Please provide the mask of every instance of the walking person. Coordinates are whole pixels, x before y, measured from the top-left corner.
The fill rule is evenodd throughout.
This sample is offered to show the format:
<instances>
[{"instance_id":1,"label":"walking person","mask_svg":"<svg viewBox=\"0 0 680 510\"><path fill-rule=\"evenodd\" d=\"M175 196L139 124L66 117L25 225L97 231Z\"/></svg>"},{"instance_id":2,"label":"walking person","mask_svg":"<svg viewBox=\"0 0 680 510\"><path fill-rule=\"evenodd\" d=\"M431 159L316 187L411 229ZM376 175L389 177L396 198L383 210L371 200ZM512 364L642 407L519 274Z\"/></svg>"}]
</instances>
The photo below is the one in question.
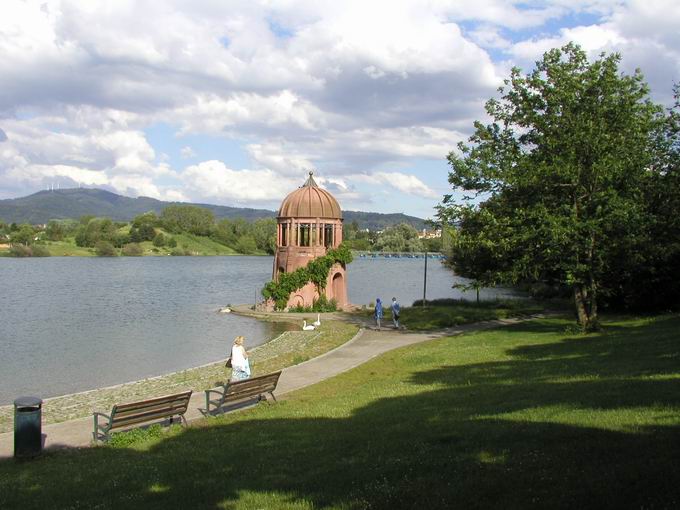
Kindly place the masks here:
<instances>
[{"instance_id":1,"label":"walking person","mask_svg":"<svg viewBox=\"0 0 680 510\"><path fill-rule=\"evenodd\" d=\"M392 300L391 307L393 324L396 329L399 329L400 306L398 302L397 301L396 297L393 297Z\"/></svg>"},{"instance_id":2,"label":"walking person","mask_svg":"<svg viewBox=\"0 0 680 510\"><path fill-rule=\"evenodd\" d=\"M234 340L231 353L232 375L232 381L244 380L249 378L251 374L250 366L248 358L249 354L245 349L243 344L245 339L243 336L237 336Z\"/></svg>"},{"instance_id":3,"label":"walking person","mask_svg":"<svg viewBox=\"0 0 680 510\"><path fill-rule=\"evenodd\" d=\"M380 298L377 298L376 301L375 309L374 313L374 317L376 321L378 331L379 330L381 330L381 321L383 317L383 309L382 304Z\"/></svg>"}]
</instances>

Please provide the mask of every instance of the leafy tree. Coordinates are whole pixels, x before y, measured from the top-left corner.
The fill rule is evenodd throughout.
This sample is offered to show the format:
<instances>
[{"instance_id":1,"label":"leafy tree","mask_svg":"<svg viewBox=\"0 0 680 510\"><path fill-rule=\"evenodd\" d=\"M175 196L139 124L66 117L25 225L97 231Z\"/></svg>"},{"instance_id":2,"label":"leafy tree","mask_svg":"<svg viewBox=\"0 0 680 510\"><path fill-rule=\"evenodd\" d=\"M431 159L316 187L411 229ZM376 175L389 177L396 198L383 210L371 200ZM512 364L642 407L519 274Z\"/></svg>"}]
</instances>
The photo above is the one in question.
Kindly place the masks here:
<instances>
[{"instance_id":1,"label":"leafy tree","mask_svg":"<svg viewBox=\"0 0 680 510\"><path fill-rule=\"evenodd\" d=\"M585 331L598 327L598 299L614 290L607 285L607 274L615 270L617 262L635 256L641 244L647 242L645 209L641 199L642 186L654 153L652 141L660 125L660 108L648 100L648 89L639 70L630 76L619 73L620 55L603 55L590 64L584 51L570 43L562 48L549 50L526 77L516 67L500 90L501 98L487 101L486 110L493 123L486 125L475 121L475 131L467 144L459 144L460 154L451 153L448 158L452 169L448 179L452 185L484 199L480 204L455 200L448 194L439 209L440 220L461 227L453 236L453 263L459 274L481 280L485 283L532 281L554 282L571 289L579 322Z\"/></svg>"},{"instance_id":2,"label":"leafy tree","mask_svg":"<svg viewBox=\"0 0 680 510\"><path fill-rule=\"evenodd\" d=\"M160 221L158 217L155 212L151 211L150 212L144 213L135 217L131 223L131 227L135 228L139 228L143 225L150 225L153 227L160 226Z\"/></svg>"},{"instance_id":3,"label":"leafy tree","mask_svg":"<svg viewBox=\"0 0 680 510\"><path fill-rule=\"evenodd\" d=\"M365 238L361 239L355 239L347 241L343 239L343 242L347 245L349 249L363 251L370 251L372 248L372 246L368 239Z\"/></svg>"},{"instance_id":4,"label":"leafy tree","mask_svg":"<svg viewBox=\"0 0 680 510\"><path fill-rule=\"evenodd\" d=\"M375 246L378 250L398 252L407 252L422 251L423 247L418 236L418 231L412 226L406 223L401 223L387 228L379 236L376 242Z\"/></svg>"},{"instance_id":5,"label":"leafy tree","mask_svg":"<svg viewBox=\"0 0 680 510\"><path fill-rule=\"evenodd\" d=\"M162 247L166 245L167 241L167 239L165 235L161 232L154 237L153 241L153 245L156 247Z\"/></svg>"},{"instance_id":6,"label":"leafy tree","mask_svg":"<svg viewBox=\"0 0 680 510\"><path fill-rule=\"evenodd\" d=\"M177 242L175 238L174 237L170 237L167 241L167 246L171 248L175 248L177 246Z\"/></svg>"},{"instance_id":7,"label":"leafy tree","mask_svg":"<svg viewBox=\"0 0 680 510\"><path fill-rule=\"evenodd\" d=\"M255 239L250 236L242 236L237 242L235 248L239 253L246 254L250 254L254 253L257 249L257 245Z\"/></svg>"},{"instance_id":8,"label":"leafy tree","mask_svg":"<svg viewBox=\"0 0 680 510\"><path fill-rule=\"evenodd\" d=\"M165 229L171 232L176 233L187 232L195 235L206 236L210 235L213 229L214 223L214 216L211 210L197 206L185 205L171 205L162 210L161 217L161 222Z\"/></svg>"},{"instance_id":9,"label":"leafy tree","mask_svg":"<svg viewBox=\"0 0 680 510\"><path fill-rule=\"evenodd\" d=\"M433 237L431 238L421 239L421 243L423 247L423 250L430 252L441 252L443 249L442 237Z\"/></svg>"},{"instance_id":10,"label":"leafy tree","mask_svg":"<svg viewBox=\"0 0 680 510\"><path fill-rule=\"evenodd\" d=\"M104 257L113 257L117 255L115 247L109 242L104 240L98 240L95 245L95 252L97 256Z\"/></svg>"},{"instance_id":11,"label":"leafy tree","mask_svg":"<svg viewBox=\"0 0 680 510\"><path fill-rule=\"evenodd\" d=\"M643 189L642 202L649 217L647 242L642 243L636 257L630 257L623 260L626 270L618 273L608 275L612 280L611 285L617 288L617 303L629 308L644 309L665 309L680 304L680 286L676 283L680 270L680 85L676 85L674 89L675 103L667 112L662 129L656 141L657 148L655 161L647 168L647 178Z\"/></svg>"},{"instance_id":12,"label":"leafy tree","mask_svg":"<svg viewBox=\"0 0 680 510\"><path fill-rule=\"evenodd\" d=\"M149 223L142 223L137 226L133 224L130 230L129 237L131 241L137 243L147 241L152 241L156 236L156 232L153 224Z\"/></svg>"},{"instance_id":13,"label":"leafy tree","mask_svg":"<svg viewBox=\"0 0 680 510\"><path fill-rule=\"evenodd\" d=\"M78 229L75 236L75 241L77 246L86 247L90 247L95 246L97 242L101 240L116 244L120 243L125 239L117 237L118 233L115 224L108 218L93 218L85 225L81 225Z\"/></svg>"},{"instance_id":14,"label":"leafy tree","mask_svg":"<svg viewBox=\"0 0 680 510\"><path fill-rule=\"evenodd\" d=\"M28 224L23 224L18 227L19 228L10 234L10 240L11 244L20 244L25 246L29 246L34 242L35 232L34 228Z\"/></svg>"},{"instance_id":15,"label":"leafy tree","mask_svg":"<svg viewBox=\"0 0 680 510\"><path fill-rule=\"evenodd\" d=\"M156 235L155 226L159 225L159 219L154 212L147 212L134 218L131 224L129 233L130 241L133 242L138 243L146 241L152 241Z\"/></svg>"},{"instance_id":16,"label":"leafy tree","mask_svg":"<svg viewBox=\"0 0 680 510\"><path fill-rule=\"evenodd\" d=\"M233 246L237 243L237 238L233 231L231 222L227 219L223 219L218 222L211 235L211 238L215 241L226 246Z\"/></svg>"},{"instance_id":17,"label":"leafy tree","mask_svg":"<svg viewBox=\"0 0 680 510\"><path fill-rule=\"evenodd\" d=\"M255 240L258 249L270 254L274 254L276 247L276 235L277 223L275 219L271 218L262 218L264 219L259 219L254 222L251 227L252 235Z\"/></svg>"},{"instance_id":18,"label":"leafy tree","mask_svg":"<svg viewBox=\"0 0 680 510\"><path fill-rule=\"evenodd\" d=\"M45 234L48 240L53 241L60 241L64 239L65 233L65 228L61 221L52 220L49 221L45 230Z\"/></svg>"}]
</instances>

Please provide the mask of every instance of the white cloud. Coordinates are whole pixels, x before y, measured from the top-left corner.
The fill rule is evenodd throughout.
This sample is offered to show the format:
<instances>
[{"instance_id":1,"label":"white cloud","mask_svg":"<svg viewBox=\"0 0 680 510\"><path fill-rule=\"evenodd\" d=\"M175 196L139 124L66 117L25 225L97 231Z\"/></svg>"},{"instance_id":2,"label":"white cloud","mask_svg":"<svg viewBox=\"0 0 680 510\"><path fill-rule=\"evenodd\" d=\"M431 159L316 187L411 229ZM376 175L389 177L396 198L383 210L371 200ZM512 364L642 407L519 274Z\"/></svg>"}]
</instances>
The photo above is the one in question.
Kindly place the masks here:
<instances>
[{"instance_id":1,"label":"white cloud","mask_svg":"<svg viewBox=\"0 0 680 510\"><path fill-rule=\"evenodd\" d=\"M307 168L317 168L329 189L359 203L367 198L353 188L352 176L364 173L383 185L387 182L385 168L414 168L414 160L440 160L469 134L474 119L484 119L483 102L492 96L512 65L519 64L527 71L546 49L574 40L595 55L601 51L622 51L625 70L641 67L658 98L667 102L673 81L680 80L680 4L670 0L549 0L545 2L482 0L473 3L450 0L350 0L339 2L313 0L220 2L173 0L167 2L28 0L24 2L0 2L0 123L1 127L0 194L19 194L59 174L63 179L83 178L125 193L205 200L211 198L245 204L277 199L298 185ZM160 151L196 159L194 139L206 134L231 140L251 160L237 163L248 170L231 170L226 148L223 161L208 161L182 169L186 162L169 159ZM434 199L416 168L412 175L390 172L390 186ZM151 145L144 129L161 124L176 132L174 149ZM219 150L206 149L207 158L220 158ZM574 20L586 14L587 23L574 27ZM503 62L491 60L499 51L508 58ZM516 43L518 33L530 35Z\"/></svg>"},{"instance_id":2,"label":"white cloud","mask_svg":"<svg viewBox=\"0 0 680 510\"><path fill-rule=\"evenodd\" d=\"M189 159L195 157L196 155L195 151L190 146L186 146L181 149L180 153L182 158L185 159Z\"/></svg>"},{"instance_id":3,"label":"white cloud","mask_svg":"<svg viewBox=\"0 0 680 510\"><path fill-rule=\"evenodd\" d=\"M202 162L196 165L189 166L182 174L186 189L190 191L193 196L209 197L220 201L231 200L241 204L249 202L274 202L279 200L301 184L298 180L286 178L268 169L260 170L234 170L227 167L220 161L211 160Z\"/></svg>"},{"instance_id":4,"label":"white cloud","mask_svg":"<svg viewBox=\"0 0 680 510\"><path fill-rule=\"evenodd\" d=\"M412 195L425 198L437 199L441 196L433 190L414 175L410 175L399 172L386 172L380 171L369 175L357 175L351 176L351 179L358 182L364 182L379 185L386 185L407 195Z\"/></svg>"}]
</instances>

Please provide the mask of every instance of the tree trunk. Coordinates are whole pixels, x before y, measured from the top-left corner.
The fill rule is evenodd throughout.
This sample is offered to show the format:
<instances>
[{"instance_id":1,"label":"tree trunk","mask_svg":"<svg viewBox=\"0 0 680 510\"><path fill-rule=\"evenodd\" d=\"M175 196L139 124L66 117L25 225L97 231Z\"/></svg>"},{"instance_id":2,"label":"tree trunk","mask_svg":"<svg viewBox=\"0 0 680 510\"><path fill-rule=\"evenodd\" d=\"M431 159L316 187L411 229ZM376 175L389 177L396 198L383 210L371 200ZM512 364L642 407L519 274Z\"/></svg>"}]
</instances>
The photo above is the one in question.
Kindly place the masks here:
<instances>
[{"instance_id":1,"label":"tree trunk","mask_svg":"<svg viewBox=\"0 0 680 510\"><path fill-rule=\"evenodd\" d=\"M599 329L599 325L597 315L597 307L595 291L582 284L578 284L574 286L574 299L579 323L584 332L591 332Z\"/></svg>"}]
</instances>

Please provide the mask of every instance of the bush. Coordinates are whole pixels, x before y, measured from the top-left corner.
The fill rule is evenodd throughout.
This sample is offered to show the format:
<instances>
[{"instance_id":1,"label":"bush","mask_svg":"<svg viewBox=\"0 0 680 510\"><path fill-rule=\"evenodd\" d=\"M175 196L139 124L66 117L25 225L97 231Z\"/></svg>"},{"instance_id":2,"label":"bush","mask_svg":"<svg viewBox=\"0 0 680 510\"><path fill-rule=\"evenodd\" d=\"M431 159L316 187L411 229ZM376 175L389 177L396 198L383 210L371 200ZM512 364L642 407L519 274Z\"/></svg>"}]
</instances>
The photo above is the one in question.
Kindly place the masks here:
<instances>
[{"instance_id":1,"label":"bush","mask_svg":"<svg viewBox=\"0 0 680 510\"><path fill-rule=\"evenodd\" d=\"M192 254L190 250L186 249L179 248L175 248L169 253L173 256L191 256Z\"/></svg>"},{"instance_id":2,"label":"bush","mask_svg":"<svg viewBox=\"0 0 680 510\"><path fill-rule=\"evenodd\" d=\"M141 245L137 243L130 243L123 246L122 251L122 255L127 256L143 256L143 249Z\"/></svg>"},{"instance_id":3,"label":"bush","mask_svg":"<svg viewBox=\"0 0 680 510\"><path fill-rule=\"evenodd\" d=\"M166 245L171 248L175 248L177 246L177 242L175 238L174 237L170 237L166 242Z\"/></svg>"},{"instance_id":4,"label":"bush","mask_svg":"<svg viewBox=\"0 0 680 510\"><path fill-rule=\"evenodd\" d=\"M95 244L95 252L97 256L104 257L114 257L117 255L115 247L109 242L101 240Z\"/></svg>"},{"instance_id":5,"label":"bush","mask_svg":"<svg viewBox=\"0 0 680 510\"><path fill-rule=\"evenodd\" d=\"M326 296L322 294L318 300L314 301L312 308L312 312L332 312L337 311L337 301L334 299L328 300Z\"/></svg>"},{"instance_id":6,"label":"bush","mask_svg":"<svg viewBox=\"0 0 680 510\"><path fill-rule=\"evenodd\" d=\"M162 233L158 233L153 239L153 245L157 247L162 247L166 245L166 236Z\"/></svg>"},{"instance_id":7,"label":"bush","mask_svg":"<svg viewBox=\"0 0 680 510\"><path fill-rule=\"evenodd\" d=\"M10 247L9 251L9 255L13 257L21 257L19 258L28 257L32 257L32 250L30 247L19 244L15 244Z\"/></svg>"},{"instance_id":8,"label":"bush","mask_svg":"<svg viewBox=\"0 0 680 510\"><path fill-rule=\"evenodd\" d=\"M42 245L35 245L31 248L32 252L32 256L35 257L47 257L51 256L51 255L47 247Z\"/></svg>"}]
</instances>

